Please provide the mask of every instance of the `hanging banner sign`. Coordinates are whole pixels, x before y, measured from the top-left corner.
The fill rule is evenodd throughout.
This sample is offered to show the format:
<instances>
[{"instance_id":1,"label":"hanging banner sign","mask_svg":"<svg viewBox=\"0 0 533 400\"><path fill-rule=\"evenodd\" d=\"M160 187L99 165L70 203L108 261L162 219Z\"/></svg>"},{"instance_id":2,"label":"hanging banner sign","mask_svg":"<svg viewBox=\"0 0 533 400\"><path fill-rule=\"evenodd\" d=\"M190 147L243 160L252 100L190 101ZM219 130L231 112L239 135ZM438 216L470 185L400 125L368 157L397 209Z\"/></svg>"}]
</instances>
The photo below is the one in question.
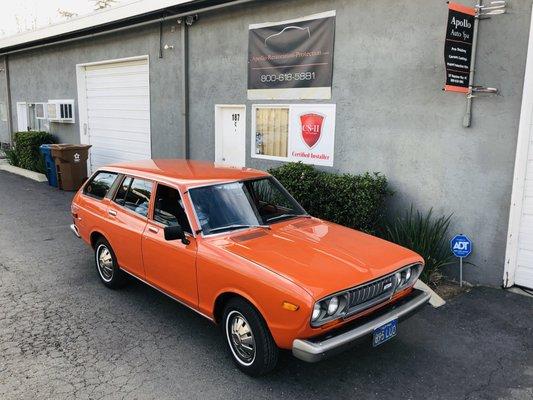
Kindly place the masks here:
<instances>
[{"instance_id":1,"label":"hanging banner sign","mask_svg":"<svg viewBox=\"0 0 533 400\"><path fill-rule=\"evenodd\" d=\"M330 99L332 82L335 24L336 11L331 11L297 19L274 23L255 24L249 26L248 75L248 100L268 99Z\"/></svg>"},{"instance_id":2,"label":"hanging banner sign","mask_svg":"<svg viewBox=\"0 0 533 400\"><path fill-rule=\"evenodd\" d=\"M469 79L471 63L473 35L475 16L476 12L474 8L451 2L450 1L446 35L444 54L446 70L446 83L444 89L447 91L452 91L466 93L469 91Z\"/></svg>"}]
</instances>

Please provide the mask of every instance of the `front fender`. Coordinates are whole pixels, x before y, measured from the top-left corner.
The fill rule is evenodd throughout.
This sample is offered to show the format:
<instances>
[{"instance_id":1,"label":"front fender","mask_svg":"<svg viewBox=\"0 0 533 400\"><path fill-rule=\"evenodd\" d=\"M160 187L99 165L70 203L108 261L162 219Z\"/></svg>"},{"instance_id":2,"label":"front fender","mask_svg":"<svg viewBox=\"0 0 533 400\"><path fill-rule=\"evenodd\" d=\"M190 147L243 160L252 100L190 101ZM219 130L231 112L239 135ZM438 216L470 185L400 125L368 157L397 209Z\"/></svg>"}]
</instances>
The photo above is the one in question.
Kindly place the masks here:
<instances>
[{"instance_id":1,"label":"front fender","mask_svg":"<svg viewBox=\"0 0 533 400\"><path fill-rule=\"evenodd\" d=\"M199 243L197 266L199 301L199 308L202 313L210 316L214 316L216 300L223 294L232 293L240 296L247 300L259 311L266 323L277 345L281 348L290 349L293 341L298 335L309 323L309 318L313 304L313 299L306 291L287 279L261 266L215 247ZM298 306L297 311L290 311L282 307L284 301L289 302Z\"/></svg>"}]
</instances>

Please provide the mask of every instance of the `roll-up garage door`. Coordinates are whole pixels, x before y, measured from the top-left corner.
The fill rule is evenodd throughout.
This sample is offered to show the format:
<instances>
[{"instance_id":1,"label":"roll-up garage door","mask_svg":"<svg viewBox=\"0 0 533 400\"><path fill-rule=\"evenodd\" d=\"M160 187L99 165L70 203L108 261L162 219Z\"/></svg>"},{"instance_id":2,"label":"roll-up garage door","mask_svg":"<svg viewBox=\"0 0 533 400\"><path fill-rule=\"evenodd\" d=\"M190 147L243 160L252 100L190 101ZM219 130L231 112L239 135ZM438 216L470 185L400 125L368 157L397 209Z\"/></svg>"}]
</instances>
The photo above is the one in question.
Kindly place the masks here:
<instances>
[{"instance_id":1,"label":"roll-up garage door","mask_svg":"<svg viewBox=\"0 0 533 400\"><path fill-rule=\"evenodd\" d=\"M127 161L132 161L151 158L150 106L149 71L148 60L138 60L94 65L85 67L85 80L87 116L87 128L88 143L92 145L90 153L90 167L92 171L101 166L112 163Z\"/></svg>"}]
</instances>

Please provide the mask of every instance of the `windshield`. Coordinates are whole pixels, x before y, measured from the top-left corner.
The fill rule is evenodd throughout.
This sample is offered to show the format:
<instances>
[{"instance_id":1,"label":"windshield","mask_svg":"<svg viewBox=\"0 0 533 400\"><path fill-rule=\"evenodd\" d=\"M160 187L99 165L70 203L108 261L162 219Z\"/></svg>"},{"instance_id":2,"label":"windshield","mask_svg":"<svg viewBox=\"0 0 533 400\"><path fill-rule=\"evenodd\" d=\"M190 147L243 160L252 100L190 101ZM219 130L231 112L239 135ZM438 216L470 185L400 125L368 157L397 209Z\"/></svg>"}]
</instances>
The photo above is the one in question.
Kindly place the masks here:
<instances>
[{"instance_id":1,"label":"windshield","mask_svg":"<svg viewBox=\"0 0 533 400\"><path fill-rule=\"evenodd\" d=\"M203 233L205 234L216 233L249 227L268 225L289 218L306 215L305 211L286 191L274 178L262 178L260 179L242 181L190 189L190 196Z\"/></svg>"}]
</instances>

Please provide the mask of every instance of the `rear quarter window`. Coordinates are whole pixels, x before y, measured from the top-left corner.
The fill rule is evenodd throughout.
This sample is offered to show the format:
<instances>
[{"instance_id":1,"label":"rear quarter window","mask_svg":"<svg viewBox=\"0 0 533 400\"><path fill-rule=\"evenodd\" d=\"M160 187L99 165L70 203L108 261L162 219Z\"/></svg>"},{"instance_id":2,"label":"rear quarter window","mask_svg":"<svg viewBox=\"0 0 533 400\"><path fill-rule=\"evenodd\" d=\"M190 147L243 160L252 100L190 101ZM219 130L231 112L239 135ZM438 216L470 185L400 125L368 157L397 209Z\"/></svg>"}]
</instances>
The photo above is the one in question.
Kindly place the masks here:
<instances>
[{"instance_id":1,"label":"rear quarter window","mask_svg":"<svg viewBox=\"0 0 533 400\"><path fill-rule=\"evenodd\" d=\"M94 175L91 179L85 186L83 192L84 194L97 199L103 199L106 195L112 186L118 175L117 173L108 172L102 171Z\"/></svg>"}]
</instances>

